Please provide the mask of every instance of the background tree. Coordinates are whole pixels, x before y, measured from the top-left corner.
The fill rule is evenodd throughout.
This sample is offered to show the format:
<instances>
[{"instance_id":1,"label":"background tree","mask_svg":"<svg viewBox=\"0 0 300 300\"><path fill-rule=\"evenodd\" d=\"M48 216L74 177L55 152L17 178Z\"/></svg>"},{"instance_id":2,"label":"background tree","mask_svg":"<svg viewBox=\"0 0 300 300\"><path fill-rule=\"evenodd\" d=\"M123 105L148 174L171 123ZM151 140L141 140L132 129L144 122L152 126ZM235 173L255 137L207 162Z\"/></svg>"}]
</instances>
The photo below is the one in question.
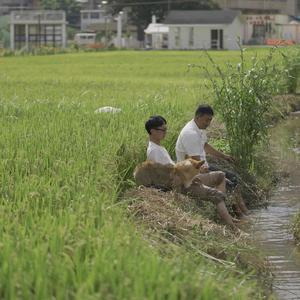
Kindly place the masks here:
<instances>
[{"instance_id":1,"label":"background tree","mask_svg":"<svg viewBox=\"0 0 300 300\"><path fill-rule=\"evenodd\" d=\"M80 21L80 11L81 7L79 2L75 0L41 0L40 3L41 8L45 9L56 10L64 10L66 13L66 18L70 25L78 25Z\"/></svg>"}]
</instances>

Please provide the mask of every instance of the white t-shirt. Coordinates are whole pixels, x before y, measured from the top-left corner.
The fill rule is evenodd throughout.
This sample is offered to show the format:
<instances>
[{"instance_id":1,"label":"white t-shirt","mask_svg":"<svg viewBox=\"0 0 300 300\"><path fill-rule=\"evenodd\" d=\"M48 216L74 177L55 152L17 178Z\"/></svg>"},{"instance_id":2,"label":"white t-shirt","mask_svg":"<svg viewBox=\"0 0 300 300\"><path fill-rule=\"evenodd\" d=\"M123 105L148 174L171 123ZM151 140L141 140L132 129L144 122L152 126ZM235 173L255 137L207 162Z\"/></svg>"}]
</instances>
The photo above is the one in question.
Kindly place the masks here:
<instances>
[{"instance_id":1,"label":"white t-shirt","mask_svg":"<svg viewBox=\"0 0 300 300\"><path fill-rule=\"evenodd\" d=\"M147 151L147 160L150 160L159 163L164 164L162 165L169 164L175 164L173 160L171 158L167 150L162 146L158 145L153 142L149 141Z\"/></svg>"},{"instance_id":2,"label":"white t-shirt","mask_svg":"<svg viewBox=\"0 0 300 300\"><path fill-rule=\"evenodd\" d=\"M207 138L206 131L198 128L198 127L194 120L190 120L181 131L177 140L176 147L176 156L178 162L184 160L186 155L191 156L200 156L200 159L206 161L206 154L204 148L205 143L207 143Z\"/></svg>"}]
</instances>

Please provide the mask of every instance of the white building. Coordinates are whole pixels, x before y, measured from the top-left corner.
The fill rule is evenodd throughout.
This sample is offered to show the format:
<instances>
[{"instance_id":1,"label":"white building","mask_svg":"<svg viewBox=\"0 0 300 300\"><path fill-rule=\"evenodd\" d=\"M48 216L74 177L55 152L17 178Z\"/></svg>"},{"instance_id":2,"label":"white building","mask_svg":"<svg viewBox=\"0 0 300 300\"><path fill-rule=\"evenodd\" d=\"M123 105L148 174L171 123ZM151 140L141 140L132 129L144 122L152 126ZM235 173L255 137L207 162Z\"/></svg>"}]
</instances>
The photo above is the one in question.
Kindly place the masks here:
<instances>
[{"instance_id":1,"label":"white building","mask_svg":"<svg viewBox=\"0 0 300 300\"><path fill-rule=\"evenodd\" d=\"M64 11L50 11L42 10L40 11L36 10L34 11L12 11L10 15L10 36L11 50L25 48L29 50L33 48L45 46L66 48L66 17Z\"/></svg>"},{"instance_id":2,"label":"white building","mask_svg":"<svg viewBox=\"0 0 300 300\"><path fill-rule=\"evenodd\" d=\"M229 49L231 50L238 49L237 39L239 38L243 41L243 20L239 11L227 10L211 10L207 11L203 10L193 11L177 11L173 10L168 14L164 23L169 26L168 47L170 49Z\"/></svg>"},{"instance_id":3,"label":"white building","mask_svg":"<svg viewBox=\"0 0 300 300\"><path fill-rule=\"evenodd\" d=\"M276 24L277 38L278 39L283 41L283 45L287 41L292 42L296 44L299 44L300 42L300 25L299 21L292 20L287 24Z\"/></svg>"},{"instance_id":4,"label":"white building","mask_svg":"<svg viewBox=\"0 0 300 300\"><path fill-rule=\"evenodd\" d=\"M152 18L152 23L148 25L148 27L144 30L145 34L145 43L147 48L157 49L161 49L168 48L168 44L169 26L164 24L156 23L156 18L154 15Z\"/></svg>"}]
</instances>

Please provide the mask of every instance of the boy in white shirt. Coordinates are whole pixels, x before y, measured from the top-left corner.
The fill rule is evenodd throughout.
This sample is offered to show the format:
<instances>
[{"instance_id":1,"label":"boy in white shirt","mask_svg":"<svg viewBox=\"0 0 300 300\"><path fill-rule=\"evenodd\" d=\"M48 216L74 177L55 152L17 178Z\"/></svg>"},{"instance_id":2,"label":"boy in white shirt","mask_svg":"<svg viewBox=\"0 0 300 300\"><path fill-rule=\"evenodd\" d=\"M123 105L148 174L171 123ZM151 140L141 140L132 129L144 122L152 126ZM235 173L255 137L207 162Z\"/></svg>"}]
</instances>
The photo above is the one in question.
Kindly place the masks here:
<instances>
[{"instance_id":1,"label":"boy in white shirt","mask_svg":"<svg viewBox=\"0 0 300 300\"><path fill-rule=\"evenodd\" d=\"M192 184L189 188L183 188L183 192L193 198L204 200L208 200L214 203L221 218L226 224L235 229L237 229L233 222L232 218L228 212L224 201L226 197L225 194L226 191L225 186L225 177L223 172L210 172L208 175L206 166L202 167L202 172L206 174L198 174ZM175 164L168 152L160 143L165 138L167 130L167 121L161 116L152 116L145 124L145 128L149 135L149 141L147 151L147 159L162 164Z\"/></svg>"},{"instance_id":2,"label":"boy in white shirt","mask_svg":"<svg viewBox=\"0 0 300 300\"><path fill-rule=\"evenodd\" d=\"M205 160L206 172L215 171L222 171L225 173L228 188L234 190L238 191L238 182L236 174L227 170L222 170L216 166L207 163L206 158L206 153L229 162L234 162L234 158L219 151L210 145L207 140L206 129L210 124L214 114L213 109L209 105L203 104L204 105L199 105L195 113L195 117L185 125L185 126L181 131L177 140L176 147L176 151L177 161L183 161L187 155L188 156L196 160ZM236 209L238 214L241 216L248 213L248 210L240 194L238 196L238 201Z\"/></svg>"}]
</instances>

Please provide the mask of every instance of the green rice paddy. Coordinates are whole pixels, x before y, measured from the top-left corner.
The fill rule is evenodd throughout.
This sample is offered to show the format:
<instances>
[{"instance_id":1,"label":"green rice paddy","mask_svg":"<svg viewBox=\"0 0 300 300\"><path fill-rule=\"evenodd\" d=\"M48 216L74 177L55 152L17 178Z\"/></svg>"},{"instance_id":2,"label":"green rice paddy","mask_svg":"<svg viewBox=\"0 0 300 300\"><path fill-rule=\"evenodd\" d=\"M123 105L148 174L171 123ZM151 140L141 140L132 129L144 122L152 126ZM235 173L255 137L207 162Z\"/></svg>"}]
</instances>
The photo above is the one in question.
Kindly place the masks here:
<instances>
[{"instance_id":1,"label":"green rice paddy","mask_svg":"<svg viewBox=\"0 0 300 300\"><path fill-rule=\"evenodd\" d=\"M165 256L158 248L152 247L142 235L143 228L137 228L118 199L118 192L132 184L131 176L134 166L145 158L147 139L144 122L151 114L161 114L168 120L170 131L165 145L174 155L174 144L179 130L192 116L197 103L213 103L213 93L206 85L208 81L199 68L189 68L189 64L207 64L204 52L138 52L110 52L0 58L0 292L0 298L13 299L256 299L263 298L263 293L249 274L217 264L193 253L187 253L176 247ZM239 52L210 52L218 63L223 64L228 61L235 63L239 60ZM121 108L122 112L118 114L94 114L95 110L102 106L112 106ZM252 49L248 55L254 55Z\"/></svg>"}]
</instances>

